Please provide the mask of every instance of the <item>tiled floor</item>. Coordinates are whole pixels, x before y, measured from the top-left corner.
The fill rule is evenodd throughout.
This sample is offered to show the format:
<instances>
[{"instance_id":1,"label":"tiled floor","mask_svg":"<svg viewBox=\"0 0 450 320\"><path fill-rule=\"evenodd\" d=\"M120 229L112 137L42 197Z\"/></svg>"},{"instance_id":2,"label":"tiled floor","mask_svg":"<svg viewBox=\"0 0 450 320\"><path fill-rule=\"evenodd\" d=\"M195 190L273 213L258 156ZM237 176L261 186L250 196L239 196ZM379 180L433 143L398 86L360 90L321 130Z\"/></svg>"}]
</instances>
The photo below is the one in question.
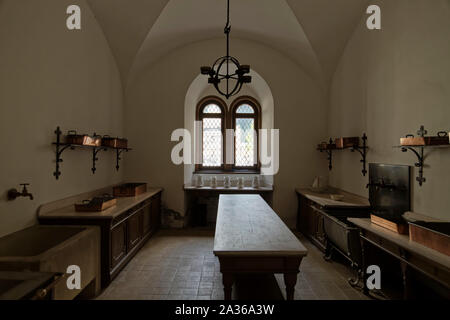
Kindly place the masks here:
<instances>
[{"instance_id":1,"label":"tiled floor","mask_svg":"<svg viewBox=\"0 0 450 320\"><path fill-rule=\"evenodd\" d=\"M185 230L162 230L149 241L123 270L105 291L97 299L131 299L135 300L150 299L171 299L196 300L223 299L222 277L220 272L218 259L212 253L214 238L212 232ZM368 299L347 283L347 279L351 274L347 267L337 262L327 262L323 260L321 252L305 239L301 238L302 243L309 249L308 256L302 261L295 292L295 299ZM284 293L283 275L276 275L277 283Z\"/></svg>"}]
</instances>

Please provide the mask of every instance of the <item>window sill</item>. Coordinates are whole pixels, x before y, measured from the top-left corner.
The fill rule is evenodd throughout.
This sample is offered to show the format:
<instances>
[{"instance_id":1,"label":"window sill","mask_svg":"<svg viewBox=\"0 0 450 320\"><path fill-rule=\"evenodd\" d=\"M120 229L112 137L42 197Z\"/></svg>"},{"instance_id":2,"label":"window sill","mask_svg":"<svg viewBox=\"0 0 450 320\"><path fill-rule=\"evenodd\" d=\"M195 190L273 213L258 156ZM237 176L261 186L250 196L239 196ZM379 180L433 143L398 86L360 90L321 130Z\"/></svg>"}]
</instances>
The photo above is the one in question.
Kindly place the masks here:
<instances>
[{"instance_id":1,"label":"window sill","mask_svg":"<svg viewBox=\"0 0 450 320\"><path fill-rule=\"evenodd\" d=\"M216 169L204 169L200 170L197 170L192 173L195 174L259 174L262 172L258 169L234 169L230 170Z\"/></svg>"}]
</instances>

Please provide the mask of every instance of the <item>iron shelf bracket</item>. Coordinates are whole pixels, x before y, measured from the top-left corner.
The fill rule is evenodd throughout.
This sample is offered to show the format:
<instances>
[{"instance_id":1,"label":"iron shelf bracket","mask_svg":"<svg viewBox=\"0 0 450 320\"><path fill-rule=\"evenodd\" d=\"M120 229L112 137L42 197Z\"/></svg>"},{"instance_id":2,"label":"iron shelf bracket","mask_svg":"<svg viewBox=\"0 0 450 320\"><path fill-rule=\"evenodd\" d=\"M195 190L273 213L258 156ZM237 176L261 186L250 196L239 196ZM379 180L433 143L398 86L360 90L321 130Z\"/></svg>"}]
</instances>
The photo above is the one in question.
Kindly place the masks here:
<instances>
[{"instance_id":1,"label":"iron shelf bracket","mask_svg":"<svg viewBox=\"0 0 450 320\"><path fill-rule=\"evenodd\" d=\"M98 146L82 145L66 143L62 141L62 132L59 126L54 132L56 135L56 142L52 143L55 147L56 163L56 169L53 174L56 179L58 180L61 174L60 165L63 161L62 154L65 150L69 149L73 150L77 148L84 149L92 149L92 166L91 170L94 175L97 169L96 164L98 160L98 155L100 151L104 151L113 150L116 152L116 170L119 171L119 163L121 159L120 155L121 155L123 151L127 152L133 149L129 148L121 148L105 146ZM93 136L96 136L95 132Z\"/></svg>"},{"instance_id":2,"label":"iron shelf bracket","mask_svg":"<svg viewBox=\"0 0 450 320\"><path fill-rule=\"evenodd\" d=\"M73 150L75 148L74 147L70 145L66 145L62 143L61 142L61 137L62 133L59 126L58 126L56 130L53 132L57 135L56 141L57 142L53 144L56 146L56 153L55 151L56 159L56 169L54 173L52 174L55 176L56 180L58 180L60 175L61 175L60 167L60 163L64 162L61 156L64 151L69 148Z\"/></svg>"},{"instance_id":3,"label":"iron shelf bracket","mask_svg":"<svg viewBox=\"0 0 450 320\"><path fill-rule=\"evenodd\" d=\"M422 186L425 181L426 183L426 179L423 175L424 163L425 159L424 150L424 146L401 146L401 151L403 152L412 151L416 156L418 160L419 161L414 164L419 170L417 178L416 176L416 181L418 181L420 187L421 186ZM423 124L417 132L418 136L423 137L428 133L425 129Z\"/></svg>"},{"instance_id":4,"label":"iron shelf bracket","mask_svg":"<svg viewBox=\"0 0 450 320\"><path fill-rule=\"evenodd\" d=\"M362 164L363 168L361 172L362 172L363 176L366 176L367 172L366 165L367 161L367 149L368 151L367 142L367 135L364 133L362 137L362 146L355 146L351 148L351 152L355 152L355 151L359 152L362 158L360 161Z\"/></svg>"},{"instance_id":5,"label":"iron shelf bracket","mask_svg":"<svg viewBox=\"0 0 450 320\"><path fill-rule=\"evenodd\" d=\"M362 145L355 146L351 147L337 148L332 139L330 137L329 143L327 147L320 147L319 145L318 150L321 152L326 152L327 154L327 159L329 163L328 167L331 172L332 169L332 164L333 156L332 158L333 150L339 150L350 149L352 153L353 152L358 152L361 156L362 169L361 171L364 177L367 173L367 152L369 148L367 145L367 135L364 133L362 137Z\"/></svg>"},{"instance_id":6,"label":"iron shelf bracket","mask_svg":"<svg viewBox=\"0 0 450 320\"><path fill-rule=\"evenodd\" d=\"M416 176L416 181L418 181L420 186L425 182L426 182L426 178L423 175L424 162L425 158L424 153L424 147L414 147L406 146L401 148L401 151L404 152L411 151L417 156L418 160L419 161L414 164L419 170L417 178ZM418 152L415 148L416 148L420 149L419 150Z\"/></svg>"},{"instance_id":7,"label":"iron shelf bracket","mask_svg":"<svg viewBox=\"0 0 450 320\"><path fill-rule=\"evenodd\" d=\"M107 151L107 148L98 147L94 147L92 151L92 166L91 170L94 175L96 171L96 161L98 161L98 156L97 158L98 153L102 150Z\"/></svg>"},{"instance_id":8,"label":"iron shelf bracket","mask_svg":"<svg viewBox=\"0 0 450 320\"><path fill-rule=\"evenodd\" d=\"M329 163L329 165L328 167L330 172L332 169L332 150L331 148L329 149L321 149L318 151L323 152L325 151L327 155L327 159ZM333 142L333 141L330 137L329 144L330 146Z\"/></svg>"},{"instance_id":9,"label":"iron shelf bracket","mask_svg":"<svg viewBox=\"0 0 450 320\"><path fill-rule=\"evenodd\" d=\"M132 149L130 149L126 148L128 149L116 149L116 171L118 171L120 167L120 163L119 165L121 159L120 155L121 155L123 151L127 152Z\"/></svg>"}]
</instances>

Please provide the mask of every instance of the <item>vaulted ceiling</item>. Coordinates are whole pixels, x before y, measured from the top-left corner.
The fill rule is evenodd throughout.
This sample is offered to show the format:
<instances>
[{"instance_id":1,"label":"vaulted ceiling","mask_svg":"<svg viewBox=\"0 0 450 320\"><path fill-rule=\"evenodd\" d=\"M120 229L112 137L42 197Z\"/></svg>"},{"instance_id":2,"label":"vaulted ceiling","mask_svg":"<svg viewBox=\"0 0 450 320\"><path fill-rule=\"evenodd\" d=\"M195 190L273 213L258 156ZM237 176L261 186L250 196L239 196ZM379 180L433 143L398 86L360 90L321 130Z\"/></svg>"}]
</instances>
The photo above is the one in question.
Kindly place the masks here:
<instances>
[{"instance_id":1,"label":"vaulted ceiling","mask_svg":"<svg viewBox=\"0 0 450 320\"><path fill-rule=\"evenodd\" d=\"M321 82L326 87L332 76L346 44L359 20L365 12L369 0L231 0L232 37L258 42L271 47L288 56L300 66L313 78ZM197 41L224 37L223 32L226 15L226 0L87 0L104 32L115 57L125 86L131 74L155 62L161 57L171 51Z\"/></svg>"}]
</instances>

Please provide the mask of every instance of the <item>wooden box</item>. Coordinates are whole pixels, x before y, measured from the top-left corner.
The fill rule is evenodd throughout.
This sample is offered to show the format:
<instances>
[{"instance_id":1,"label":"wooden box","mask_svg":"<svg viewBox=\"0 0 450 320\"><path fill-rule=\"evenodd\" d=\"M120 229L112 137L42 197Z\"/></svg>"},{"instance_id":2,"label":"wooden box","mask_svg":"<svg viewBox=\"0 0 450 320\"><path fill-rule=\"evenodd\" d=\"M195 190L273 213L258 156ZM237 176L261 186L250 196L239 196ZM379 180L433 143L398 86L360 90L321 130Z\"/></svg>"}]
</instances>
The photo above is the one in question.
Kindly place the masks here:
<instances>
[{"instance_id":1,"label":"wooden box","mask_svg":"<svg viewBox=\"0 0 450 320\"><path fill-rule=\"evenodd\" d=\"M123 138L117 138L106 136L105 135L102 139L102 146L104 146L114 148L119 148L124 149L128 148L128 140Z\"/></svg>"},{"instance_id":2,"label":"wooden box","mask_svg":"<svg viewBox=\"0 0 450 320\"><path fill-rule=\"evenodd\" d=\"M407 235L408 233L408 225L405 223L389 220L385 218L372 214L370 216L371 222L382 227L390 230L399 234L403 234Z\"/></svg>"},{"instance_id":3,"label":"wooden box","mask_svg":"<svg viewBox=\"0 0 450 320\"><path fill-rule=\"evenodd\" d=\"M147 184L145 183L127 183L113 187L113 195L116 197L132 197L146 192L147 190Z\"/></svg>"},{"instance_id":4,"label":"wooden box","mask_svg":"<svg viewBox=\"0 0 450 320\"><path fill-rule=\"evenodd\" d=\"M359 137L343 137L341 138L336 138L335 140L336 148L340 149L352 147L355 147L359 145Z\"/></svg>"},{"instance_id":5,"label":"wooden box","mask_svg":"<svg viewBox=\"0 0 450 320\"><path fill-rule=\"evenodd\" d=\"M336 149L336 144L332 144L325 142L323 142L317 145L317 150L322 150L320 151L329 150Z\"/></svg>"},{"instance_id":6,"label":"wooden box","mask_svg":"<svg viewBox=\"0 0 450 320\"><path fill-rule=\"evenodd\" d=\"M99 136L91 136L84 134L79 134L78 135L76 131L69 131L66 137L66 143L71 144L79 145L92 146L101 146L101 137Z\"/></svg>"},{"instance_id":7,"label":"wooden box","mask_svg":"<svg viewBox=\"0 0 450 320\"><path fill-rule=\"evenodd\" d=\"M80 204L75 204L75 210L78 212L100 212L105 210L117 204L117 199L112 199L107 201L97 202L92 203L91 201L87 202L87 201Z\"/></svg>"},{"instance_id":8,"label":"wooden box","mask_svg":"<svg viewBox=\"0 0 450 320\"><path fill-rule=\"evenodd\" d=\"M416 146L437 145L448 145L449 143L449 138L446 132L439 132L437 136L415 137L412 135L408 135L405 137L400 139L400 145L405 146Z\"/></svg>"},{"instance_id":9,"label":"wooden box","mask_svg":"<svg viewBox=\"0 0 450 320\"><path fill-rule=\"evenodd\" d=\"M410 240L421 244L429 248L433 249L449 256L450 256L450 222L429 222L417 221L415 222L409 222L409 228Z\"/></svg>"}]
</instances>

